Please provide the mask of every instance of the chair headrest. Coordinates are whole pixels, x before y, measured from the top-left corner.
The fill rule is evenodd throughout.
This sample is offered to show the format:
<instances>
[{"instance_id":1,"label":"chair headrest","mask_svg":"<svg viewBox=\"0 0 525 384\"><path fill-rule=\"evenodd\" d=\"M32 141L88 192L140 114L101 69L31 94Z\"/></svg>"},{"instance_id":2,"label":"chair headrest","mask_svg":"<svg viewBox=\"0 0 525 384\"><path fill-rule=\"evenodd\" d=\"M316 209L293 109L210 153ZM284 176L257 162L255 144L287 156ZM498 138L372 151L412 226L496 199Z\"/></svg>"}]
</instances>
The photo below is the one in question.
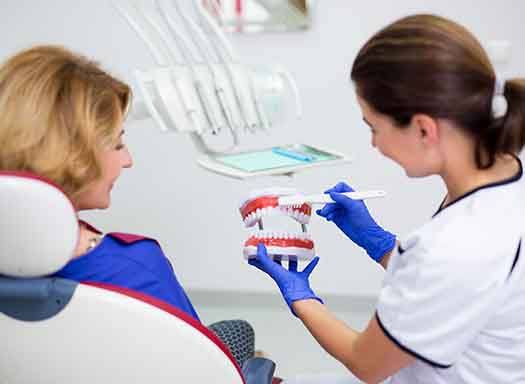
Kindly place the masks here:
<instances>
[{"instance_id":1,"label":"chair headrest","mask_svg":"<svg viewBox=\"0 0 525 384\"><path fill-rule=\"evenodd\" d=\"M77 217L73 205L67 196L56 186L41 177L25 172L0 172L0 274L13 277L35 277L51 274L62 268L72 258L78 239L79 230Z\"/></svg>"}]
</instances>

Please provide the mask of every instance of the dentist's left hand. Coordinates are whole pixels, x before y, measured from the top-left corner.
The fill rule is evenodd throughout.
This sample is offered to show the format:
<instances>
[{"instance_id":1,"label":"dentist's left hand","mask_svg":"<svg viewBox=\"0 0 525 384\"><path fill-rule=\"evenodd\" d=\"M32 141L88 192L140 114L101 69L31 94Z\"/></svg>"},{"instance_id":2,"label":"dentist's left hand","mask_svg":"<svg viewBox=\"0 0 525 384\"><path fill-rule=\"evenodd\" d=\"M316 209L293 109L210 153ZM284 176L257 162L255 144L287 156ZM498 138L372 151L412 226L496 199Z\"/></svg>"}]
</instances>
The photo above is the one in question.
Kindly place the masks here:
<instances>
[{"instance_id":1,"label":"dentist's left hand","mask_svg":"<svg viewBox=\"0 0 525 384\"><path fill-rule=\"evenodd\" d=\"M302 272L297 271L297 261L289 261L289 270L282 267L278 261L273 261L267 254L267 250L263 243L259 243L256 258L249 259L249 264L267 273L277 284L285 301L294 315L296 315L292 307L292 303L299 300L311 299L315 299L323 303L323 301L311 290L308 279L311 273L319 261L319 257L315 257L304 269Z\"/></svg>"}]
</instances>

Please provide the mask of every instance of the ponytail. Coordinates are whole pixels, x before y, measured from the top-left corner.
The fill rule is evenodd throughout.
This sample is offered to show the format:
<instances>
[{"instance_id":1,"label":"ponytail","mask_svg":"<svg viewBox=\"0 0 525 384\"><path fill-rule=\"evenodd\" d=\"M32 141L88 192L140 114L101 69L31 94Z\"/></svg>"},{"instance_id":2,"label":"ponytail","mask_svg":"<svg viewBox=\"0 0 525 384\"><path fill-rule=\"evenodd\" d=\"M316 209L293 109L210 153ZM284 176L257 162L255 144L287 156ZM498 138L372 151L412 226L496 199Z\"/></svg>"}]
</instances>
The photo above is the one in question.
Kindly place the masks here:
<instances>
[{"instance_id":1,"label":"ponytail","mask_svg":"<svg viewBox=\"0 0 525 384\"><path fill-rule=\"evenodd\" d=\"M502 132L500 142L500 152L508 152L515 153L520 152L525 144L525 78L519 79L511 79L506 82L504 95L508 103L508 110L502 121Z\"/></svg>"}]
</instances>

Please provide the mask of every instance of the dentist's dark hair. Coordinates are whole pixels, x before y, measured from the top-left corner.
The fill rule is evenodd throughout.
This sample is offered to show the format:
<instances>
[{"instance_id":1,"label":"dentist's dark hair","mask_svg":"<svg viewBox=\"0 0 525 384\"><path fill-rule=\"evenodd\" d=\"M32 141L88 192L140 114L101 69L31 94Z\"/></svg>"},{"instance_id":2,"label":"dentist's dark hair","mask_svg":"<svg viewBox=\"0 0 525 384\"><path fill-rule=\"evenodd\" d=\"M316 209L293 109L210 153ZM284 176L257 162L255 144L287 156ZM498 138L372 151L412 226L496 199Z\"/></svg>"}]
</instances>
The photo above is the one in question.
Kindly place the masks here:
<instances>
[{"instance_id":1,"label":"dentist's dark hair","mask_svg":"<svg viewBox=\"0 0 525 384\"><path fill-rule=\"evenodd\" d=\"M504 93L508 106L506 115L497 119L492 116L492 103L496 79L496 74L487 54L474 36L461 25L439 16L420 14L403 18L389 25L370 38L360 50L353 64L351 78L355 85L357 94L377 112L387 115L401 128L406 127L415 114L422 113L437 118L449 119L471 136L475 142L475 160L479 169L492 167L497 155L506 153L515 154L521 150L525 143L525 79L512 79L505 82Z\"/></svg>"}]
</instances>

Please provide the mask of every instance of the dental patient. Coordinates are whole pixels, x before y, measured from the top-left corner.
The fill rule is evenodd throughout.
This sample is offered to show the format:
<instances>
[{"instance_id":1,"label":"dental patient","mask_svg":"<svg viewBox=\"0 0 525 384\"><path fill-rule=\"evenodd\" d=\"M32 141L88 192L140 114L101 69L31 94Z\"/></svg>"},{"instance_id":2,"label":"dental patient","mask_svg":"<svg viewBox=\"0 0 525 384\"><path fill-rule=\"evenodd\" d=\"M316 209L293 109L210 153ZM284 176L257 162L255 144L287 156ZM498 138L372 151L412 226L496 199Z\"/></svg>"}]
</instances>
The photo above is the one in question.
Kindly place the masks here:
<instances>
[{"instance_id":1,"label":"dental patient","mask_svg":"<svg viewBox=\"0 0 525 384\"><path fill-rule=\"evenodd\" d=\"M29 172L47 180L59 187L70 199L77 212L85 210L109 208L111 189L124 168L132 167L131 156L123 141L123 122L131 100L131 91L129 86L100 69L96 63L60 47L40 46L16 54L0 67L0 171L16 171ZM172 266L155 240L139 236L120 233L103 233L84 222L80 221L79 241L73 259L54 275L76 281L106 283L137 291L171 304L199 321L197 314L176 276Z\"/></svg>"}]
</instances>

